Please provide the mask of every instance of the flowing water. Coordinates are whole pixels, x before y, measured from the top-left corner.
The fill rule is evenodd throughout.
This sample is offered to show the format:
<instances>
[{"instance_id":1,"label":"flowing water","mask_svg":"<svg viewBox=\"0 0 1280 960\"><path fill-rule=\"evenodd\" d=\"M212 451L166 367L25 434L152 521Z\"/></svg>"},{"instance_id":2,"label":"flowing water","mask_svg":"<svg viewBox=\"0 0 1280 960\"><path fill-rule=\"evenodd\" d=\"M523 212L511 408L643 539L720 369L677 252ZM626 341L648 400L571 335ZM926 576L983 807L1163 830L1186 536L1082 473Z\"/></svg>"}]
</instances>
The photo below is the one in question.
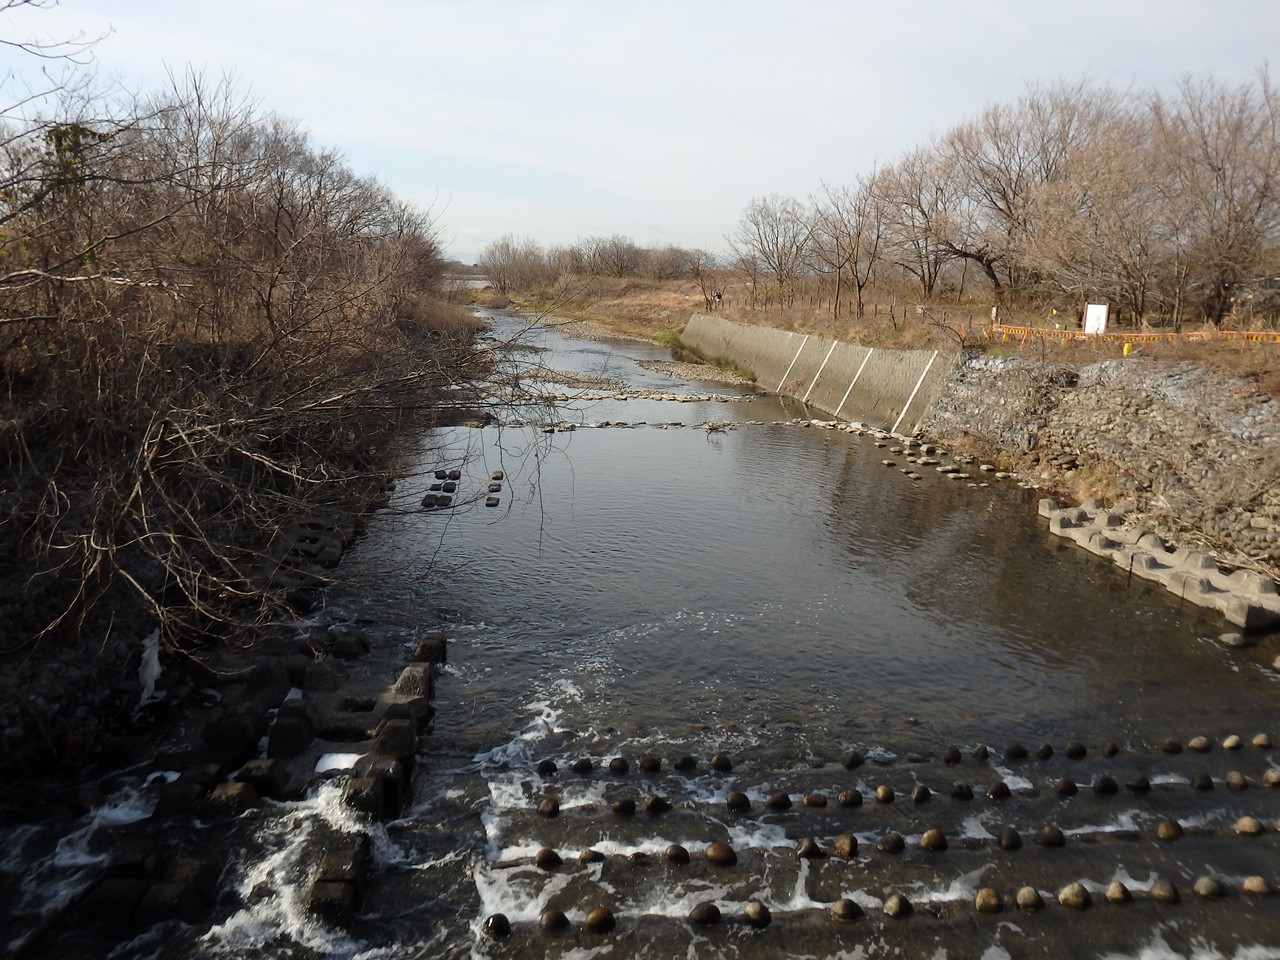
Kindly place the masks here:
<instances>
[{"instance_id":1,"label":"flowing water","mask_svg":"<svg viewBox=\"0 0 1280 960\"><path fill-rule=\"evenodd\" d=\"M1276 677L1257 654L1220 647L1221 621L1050 535L1034 512L1034 494L1008 482L976 487L924 470L919 482L880 462L891 454L871 438L794 422L808 412L738 388L683 382L638 366L664 354L640 343L584 341L491 313L496 336L519 341L513 363L608 378L622 386L585 388L592 399L511 408L500 427L450 429L427 438L392 510L379 514L346 560L318 618L359 620L392 647L421 630L445 629L450 659L435 687L436 715L409 813L390 824L364 824L340 803L337 783L320 784L309 799L246 814L244 846L223 878L223 911L214 927L159 928L119 948L116 956L293 957L838 957L1280 957L1280 901L1237 892L1251 874L1280 883L1280 792L1262 786L1280 753L1249 744L1260 731L1275 735ZM306 917L307 851L330 835L371 831L374 861L363 911L347 931ZM493 471L504 471L499 506L414 510L440 467L461 468L460 489L484 491ZM1093 908L1077 912L1052 901L1058 889L1076 880L1093 892ZM1165 753L1162 741L1209 737L1210 752ZM1010 899L1024 885L1042 892L1044 909L1020 912ZM1006 902L997 914L975 912L974 894L992 886ZM752 898L768 907L773 923L757 929L740 918ZM616 928L594 933L582 924L594 907L612 910ZM1101 891L1117 878L1134 894L1128 905L1105 904ZM1219 879L1226 896L1199 899L1190 887L1202 875ZM1182 902L1160 903L1149 894L1158 877L1174 881ZM915 905L910 917L888 918L880 909L895 892ZM1176 818L1186 835L1171 844L1155 839L1156 824ZM689 913L705 902L719 907L720 924L690 923ZM862 910L860 919L833 921L827 910L843 898ZM1267 829L1259 838L1236 835L1236 819L1249 813ZM490 938L485 919L501 912L513 925L509 938ZM734 849L736 865L713 865L706 852L717 841ZM570 926L556 933L539 925L548 908L564 911ZM649 390L711 398L685 402L636 398ZM1062 828L1062 847L1033 842L1046 824ZM997 838L1011 825L1023 836L1021 850L1003 850ZM945 852L919 847L930 827L946 835ZM796 845L810 836L826 856L800 857ZM544 847L564 860L550 869L532 862ZM850 857L834 855L840 834L857 841ZM902 852L879 848L887 832L903 837ZM1228 772L1244 773L1248 789L1228 789ZM1194 774L1209 773L1213 790L1191 788ZM1231 733L1245 738L1238 752L1219 745ZM546 799L558 801L558 817L537 812ZM542 432L549 422L576 424L574 431ZM1030 757L1006 756L1012 743L1027 745ZM877 802L877 787L892 788L894 803Z\"/></svg>"}]
</instances>

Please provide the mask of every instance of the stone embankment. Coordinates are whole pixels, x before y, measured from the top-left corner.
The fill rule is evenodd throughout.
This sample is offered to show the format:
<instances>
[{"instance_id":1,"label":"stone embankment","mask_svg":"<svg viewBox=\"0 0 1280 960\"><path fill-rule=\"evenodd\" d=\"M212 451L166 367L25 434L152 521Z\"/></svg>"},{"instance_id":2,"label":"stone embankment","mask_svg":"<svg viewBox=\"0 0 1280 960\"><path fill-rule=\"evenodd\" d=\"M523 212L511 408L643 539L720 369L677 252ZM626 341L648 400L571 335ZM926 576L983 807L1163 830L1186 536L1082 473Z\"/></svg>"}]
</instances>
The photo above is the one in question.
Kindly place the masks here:
<instances>
[{"instance_id":1,"label":"stone embankment","mask_svg":"<svg viewBox=\"0 0 1280 960\"><path fill-rule=\"evenodd\" d=\"M1134 358L1081 365L1044 364L1011 358L971 357L959 365L923 423L924 433L991 455L1000 453L1048 486L1078 496L1097 494L1111 502L1128 502L1130 519L1165 535L1215 549L1220 559L1273 574L1280 565L1280 403L1250 381L1185 364Z\"/></svg>"}]
</instances>

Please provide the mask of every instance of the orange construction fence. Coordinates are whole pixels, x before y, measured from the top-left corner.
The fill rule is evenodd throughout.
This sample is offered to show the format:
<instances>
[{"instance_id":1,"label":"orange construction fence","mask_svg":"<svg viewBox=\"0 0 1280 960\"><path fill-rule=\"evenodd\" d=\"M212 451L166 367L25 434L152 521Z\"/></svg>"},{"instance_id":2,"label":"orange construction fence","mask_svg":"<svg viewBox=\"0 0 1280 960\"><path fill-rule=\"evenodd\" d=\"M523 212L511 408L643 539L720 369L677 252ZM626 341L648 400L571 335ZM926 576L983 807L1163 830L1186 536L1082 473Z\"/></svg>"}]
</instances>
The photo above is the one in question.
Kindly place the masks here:
<instances>
[{"instance_id":1,"label":"orange construction fence","mask_svg":"<svg viewBox=\"0 0 1280 960\"><path fill-rule=\"evenodd\" d=\"M987 326L985 335L988 340L998 337L1005 342L1016 336L1022 343L1029 337L1058 339L1064 342L1071 340L1129 342L1193 342L1237 340L1280 343L1280 331L1249 331L1197 330L1176 332L1112 332L1099 334L1087 333L1082 330L1063 330L996 323Z\"/></svg>"}]
</instances>

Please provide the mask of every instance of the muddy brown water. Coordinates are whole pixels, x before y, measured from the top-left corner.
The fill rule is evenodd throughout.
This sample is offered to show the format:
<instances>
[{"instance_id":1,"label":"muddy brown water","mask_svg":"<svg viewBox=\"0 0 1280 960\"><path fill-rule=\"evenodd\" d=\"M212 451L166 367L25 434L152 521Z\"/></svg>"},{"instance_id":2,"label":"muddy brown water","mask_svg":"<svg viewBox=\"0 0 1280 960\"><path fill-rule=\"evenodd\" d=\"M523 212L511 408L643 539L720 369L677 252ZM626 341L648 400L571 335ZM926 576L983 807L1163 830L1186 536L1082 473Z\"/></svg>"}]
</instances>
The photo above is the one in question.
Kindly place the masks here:
<instances>
[{"instance_id":1,"label":"muddy brown water","mask_svg":"<svg viewBox=\"0 0 1280 960\"><path fill-rule=\"evenodd\" d=\"M1260 732L1279 740L1275 635L1246 650L1227 649L1214 641L1223 622L1051 536L1035 515L1034 494L1007 483L976 489L928 471L916 482L880 462L891 454L868 439L790 422L808 412L761 397L744 403L607 400L509 410L503 428L457 429L425 440L411 476L346 560L316 619L361 622L392 669L415 632L443 626L452 641L411 812L396 823L365 825L339 805L336 784L320 785L309 800L246 814L213 925L160 927L118 948L115 956L292 957L1263 957L1280 955L1280 898L1241 894L1246 876L1280 884L1280 791L1262 785L1280 753L1248 744ZM638 344L574 340L493 314L497 335L521 337L520 362L612 377L630 388L731 394L735 388L675 381L637 366L663 353ZM303 901L315 850L332 835L371 830L375 859L363 912L347 931L307 918ZM414 511L438 466L463 469L462 491L486 492L492 470L505 472L497 509L476 500L451 511ZM1079 880L1094 894L1086 911L1058 905L1056 891ZM748 900L766 904L773 922L757 929L741 918ZM593 908L610 909L617 926L601 934L583 926ZM1025 885L1039 890L1045 907L1023 912L1012 900ZM975 894L994 887L1003 907L991 915L974 910ZM720 841L736 851L734 866L710 864L705 850ZM1125 882L1133 902L1111 906L1101 893L1114 880ZM913 904L909 917L887 918L881 908L896 893ZM720 923L692 924L688 915L703 902L717 905ZM1225 895L1204 899L1192 886L1203 875L1218 878ZM1213 742L1208 752L1162 750L1200 734ZM539 924L548 908L564 911L569 927L552 933ZM840 899L857 904L857 919L833 921L829 908ZM1184 836L1168 843L1155 835L1160 821L1178 820ZM1245 838L1234 827L1245 814L1258 818L1265 833ZM1180 891L1177 904L1150 896L1161 877ZM501 912L511 935L490 939L484 921ZM563 863L547 870L533 863L541 848L555 849ZM943 832L946 850L920 849L927 829ZM1002 849L998 837L1010 826L1022 836L1019 850ZM812 837L823 855L809 860L796 854L800 840ZM1064 832L1061 847L1036 842L1046 825ZM578 423L574 432L541 433L546 419ZM835 856L839 835L857 839L853 857ZM890 831L903 837L901 852L879 848ZM538 803L553 797L560 815L539 815ZM671 844L685 847L689 863L668 859ZM738 423L724 432L698 426L712 420ZM1233 733L1246 740L1239 751L1220 746ZM1193 789L1195 774L1208 774L1213 789ZM1243 773L1246 789L1228 787L1229 772ZM646 810L656 796L671 809Z\"/></svg>"}]
</instances>

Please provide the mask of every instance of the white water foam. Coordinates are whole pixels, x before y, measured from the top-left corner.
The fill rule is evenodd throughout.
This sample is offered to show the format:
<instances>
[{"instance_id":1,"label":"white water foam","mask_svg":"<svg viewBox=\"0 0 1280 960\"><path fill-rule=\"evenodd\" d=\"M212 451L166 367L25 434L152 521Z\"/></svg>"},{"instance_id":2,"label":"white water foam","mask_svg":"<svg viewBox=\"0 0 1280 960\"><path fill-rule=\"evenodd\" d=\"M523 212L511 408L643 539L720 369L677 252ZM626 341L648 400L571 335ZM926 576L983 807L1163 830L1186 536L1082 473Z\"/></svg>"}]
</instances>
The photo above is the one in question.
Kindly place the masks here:
<instances>
[{"instance_id":1,"label":"white water foam","mask_svg":"<svg viewBox=\"0 0 1280 960\"><path fill-rule=\"evenodd\" d=\"M234 888L245 905L222 923L211 928L201 940L216 955L242 956L243 952L282 937L325 956L353 957L364 949L364 944L317 921L307 910L307 873L311 865L303 861L309 840L320 822L341 833L367 833L375 862L385 864L404 862L406 854L389 839L383 824L369 824L342 802L342 784L332 781L320 784L308 800L292 805L281 805L281 815L267 823L255 839L265 849L251 861L241 861Z\"/></svg>"}]
</instances>

